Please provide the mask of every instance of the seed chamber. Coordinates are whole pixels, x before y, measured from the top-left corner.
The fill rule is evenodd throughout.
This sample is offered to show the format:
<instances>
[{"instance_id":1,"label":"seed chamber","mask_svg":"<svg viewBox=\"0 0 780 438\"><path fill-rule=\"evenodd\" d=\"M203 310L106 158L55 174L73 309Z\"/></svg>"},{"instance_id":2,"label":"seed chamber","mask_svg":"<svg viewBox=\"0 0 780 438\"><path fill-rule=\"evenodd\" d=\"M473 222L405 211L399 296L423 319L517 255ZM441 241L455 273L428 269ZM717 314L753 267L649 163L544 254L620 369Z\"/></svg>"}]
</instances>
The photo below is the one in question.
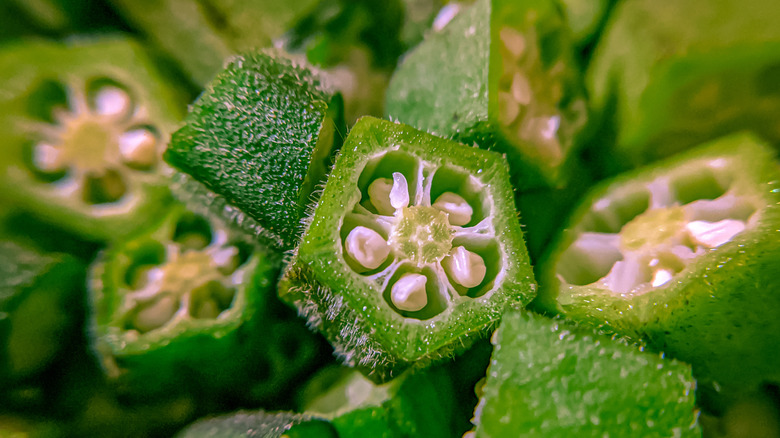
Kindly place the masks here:
<instances>
[{"instance_id":1,"label":"seed chamber","mask_svg":"<svg viewBox=\"0 0 780 438\"><path fill-rule=\"evenodd\" d=\"M231 309L252 266L251 247L247 242L232 240L226 230L214 227L203 217L188 212L180 215L175 222L149 238L134 241L127 250L123 277L124 281L119 290L121 301L119 312L120 325L131 337L174 325L183 320L216 320Z\"/></svg>"},{"instance_id":2,"label":"seed chamber","mask_svg":"<svg viewBox=\"0 0 780 438\"><path fill-rule=\"evenodd\" d=\"M390 308L405 318L423 320L432 318L463 300L473 299L487 294L494 288L498 274L502 269L502 257L492 224L493 205L482 180L464 169L432 162L402 151L393 150L378 155L366 163L358 179L358 187L361 197L343 218L339 232L346 265L373 285Z\"/></svg>"},{"instance_id":3,"label":"seed chamber","mask_svg":"<svg viewBox=\"0 0 780 438\"><path fill-rule=\"evenodd\" d=\"M160 132L148 118L147 110L128 87L108 78L95 78L82 83L64 83L48 80L42 81L29 96L27 112L33 121L27 124L30 141L25 151L27 168L37 180L48 185L60 196L88 206L99 207L127 201L139 195L140 183L138 175L154 172L160 165L164 146Z\"/></svg>"},{"instance_id":4,"label":"seed chamber","mask_svg":"<svg viewBox=\"0 0 780 438\"><path fill-rule=\"evenodd\" d=\"M756 223L760 205L756 205L748 198L740 195L739 187L729 170L729 163L724 159L712 159L687 164L643 184L634 184L614 190L594 202L578 226L576 238L561 255L556 265L557 276L564 283L577 286L593 286L609 290L616 294L641 294L670 284L691 262L723 245L727 244Z\"/></svg>"}]
</instances>

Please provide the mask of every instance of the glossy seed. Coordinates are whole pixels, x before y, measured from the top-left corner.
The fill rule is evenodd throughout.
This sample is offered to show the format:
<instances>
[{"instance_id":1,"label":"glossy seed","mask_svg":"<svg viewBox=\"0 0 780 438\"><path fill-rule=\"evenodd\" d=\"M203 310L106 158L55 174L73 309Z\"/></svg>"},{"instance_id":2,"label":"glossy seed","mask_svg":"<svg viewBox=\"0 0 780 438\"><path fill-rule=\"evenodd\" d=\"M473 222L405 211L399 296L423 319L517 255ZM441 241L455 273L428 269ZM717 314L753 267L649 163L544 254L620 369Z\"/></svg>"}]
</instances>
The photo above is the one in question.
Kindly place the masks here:
<instances>
[{"instance_id":1,"label":"glossy seed","mask_svg":"<svg viewBox=\"0 0 780 438\"><path fill-rule=\"evenodd\" d=\"M395 209L400 209L409 206L409 199L408 184L404 175L398 172L393 172L393 185L389 196L391 205Z\"/></svg>"},{"instance_id":2,"label":"glossy seed","mask_svg":"<svg viewBox=\"0 0 780 438\"><path fill-rule=\"evenodd\" d=\"M118 87L112 86L106 86L98 90L95 96L94 105L95 103L95 110L97 114L107 116L117 116L128 113L131 108L132 103L130 97L127 92Z\"/></svg>"},{"instance_id":3,"label":"glossy seed","mask_svg":"<svg viewBox=\"0 0 780 438\"><path fill-rule=\"evenodd\" d=\"M371 183L368 188L368 194L371 205L376 209L379 214L387 216L393 215L395 210L390 201L390 194L393 187L393 180L386 178L378 178Z\"/></svg>"},{"instance_id":4,"label":"glossy seed","mask_svg":"<svg viewBox=\"0 0 780 438\"><path fill-rule=\"evenodd\" d=\"M466 225L471 221L473 213L473 209L464 198L457 194L450 192L445 192L440 195L432 206L448 214L448 220L451 225L460 226Z\"/></svg>"},{"instance_id":5,"label":"glossy seed","mask_svg":"<svg viewBox=\"0 0 780 438\"><path fill-rule=\"evenodd\" d=\"M467 250L462 246L458 246L453 249L448 257L444 259L444 267L451 279L456 283L467 288L472 288L481 284L485 277L486 273L486 266L482 257L475 253Z\"/></svg>"},{"instance_id":6,"label":"glossy seed","mask_svg":"<svg viewBox=\"0 0 780 438\"><path fill-rule=\"evenodd\" d=\"M391 293L391 301L398 309L406 311L418 311L424 308L427 304L426 285L428 279L424 275L413 273L408 273L401 276L396 283L392 286Z\"/></svg>"},{"instance_id":7,"label":"glossy seed","mask_svg":"<svg viewBox=\"0 0 780 438\"><path fill-rule=\"evenodd\" d=\"M176 311L178 302L173 296L165 295L157 300L152 304L144 308L138 312L133 320L134 327L142 332L146 332L161 327L172 318Z\"/></svg>"},{"instance_id":8,"label":"glossy seed","mask_svg":"<svg viewBox=\"0 0 780 438\"><path fill-rule=\"evenodd\" d=\"M63 169L62 156L61 150L47 143L40 143L33 148L33 163L36 168L44 172L56 172Z\"/></svg>"},{"instance_id":9,"label":"glossy seed","mask_svg":"<svg viewBox=\"0 0 780 438\"><path fill-rule=\"evenodd\" d=\"M119 138L119 149L124 161L130 164L146 167L152 166L155 162L157 157L157 139L155 135L147 129L139 128L124 132Z\"/></svg>"},{"instance_id":10,"label":"glossy seed","mask_svg":"<svg viewBox=\"0 0 780 438\"><path fill-rule=\"evenodd\" d=\"M390 251L390 247L385 239L380 234L373 230L363 226L359 226L351 230L346 239L345 243L346 251L349 256L363 267L367 269L375 269L382 265L388 257Z\"/></svg>"},{"instance_id":11,"label":"glossy seed","mask_svg":"<svg viewBox=\"0 0 780 438\"><path fill-rule=\"evenodd\" d=\"M687 224L686 228L690 235L693 242L697 244L710 248L718 247L730 241L735 236L745 230L746 226L744 222L732 219L725 219L717 222L697 221L693 221Z\"/></svg>"}]
</instances>

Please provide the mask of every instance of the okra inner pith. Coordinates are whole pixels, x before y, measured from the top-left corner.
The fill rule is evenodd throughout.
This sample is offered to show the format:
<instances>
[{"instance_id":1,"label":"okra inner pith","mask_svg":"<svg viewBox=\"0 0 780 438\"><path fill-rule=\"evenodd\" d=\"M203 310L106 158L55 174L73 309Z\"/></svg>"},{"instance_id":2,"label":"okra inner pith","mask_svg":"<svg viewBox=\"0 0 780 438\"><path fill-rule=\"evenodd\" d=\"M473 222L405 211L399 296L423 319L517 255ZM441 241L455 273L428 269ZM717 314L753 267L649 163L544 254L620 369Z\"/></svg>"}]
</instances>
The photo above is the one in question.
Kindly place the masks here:
<instances>
[{"instance_id":1,"label":"okra inner pith","mask_svg":"<svg viewBox=\"0 0 780 438\"><path fill-rule=\"evenodd\" d=\"M496 241L492 221L493 207L489 198L483 190L485 183L480 178L454 166L440 166L401 151L390 151L371 158L359 176L357 189L362 196L341 223L340 233L347 266L376 285L391 308L403 316L422 320L431 318L445 310L451 302L479 297L490 291L502 270L500 248Z\"/></svg>"},{"instance_id":2,"label":"okra inner pith","mask_svg":"<svg viewBox=\"0 0 780 438\"><path fill-rule=\"evenodd\" d=\"M161 140L159 130L149 118L148 112L126 86L108 78L96 77L83 82L65 83L45 80L32 95L29 110L36 120L27 122L31 140L29 145L27 165L34 176L42 183L47 183L63 200L102 209L125 209L142 195L142 182L133 174L155 172L158 166L164 145Z\"/></svg>"},{"instance_id":3,"label":"okra inner pith","mask_svg":"<svg viewBox=\"0 0 780 438\"><path fill-rule=\"evenodd\" d=\"M628 186L596 201L591 211L583 217L581 231L574 241L562 254L556 266L558 276L565 283L579 286L592 285L620 294L628 293L641 294L666 285L687 266L711 250L727 243L756 224L761 206L758 200L742 196L735 187L725 159L715 158L690 165L660 176L641 186Z\"/></svg>"}]
</instances>

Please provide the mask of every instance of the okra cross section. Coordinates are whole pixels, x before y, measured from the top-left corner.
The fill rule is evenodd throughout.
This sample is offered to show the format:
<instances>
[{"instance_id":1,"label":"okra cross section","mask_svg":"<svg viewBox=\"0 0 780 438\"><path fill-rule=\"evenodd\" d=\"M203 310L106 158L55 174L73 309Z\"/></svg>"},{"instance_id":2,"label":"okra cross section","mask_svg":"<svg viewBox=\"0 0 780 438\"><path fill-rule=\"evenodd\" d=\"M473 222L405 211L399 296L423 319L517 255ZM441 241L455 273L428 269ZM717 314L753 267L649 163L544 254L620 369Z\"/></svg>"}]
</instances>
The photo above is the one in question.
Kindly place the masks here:
<instances>
[{"instance_id":1,"label":"okra cross section","mask_svg":"<svg viewBox=\"0 0 780 438\"><path fill-rule=\"evenodd\" d=\"M330 176L308 228L282 280L280 294L327 337L347 364L360 367L379 382L414 364L422 366L469 344L496 324L505 305L524 306L534 295L535 287L512 198L505 161L499 155L428 135L406 126L366 117L353 128Z\"/></svg>"},{"instance_id":2,"label":"okra cross section","mask_svg":"<svg viewBox=\"0 0 780 438\"><path fill-rule=\"evenodd\" d=\"M228 395L235 399L256 400L282 390L313 358L317 351L316 344L294 329L289 329L284 319L274 315L277 310L269 299L278 269L278 258L260 249L252 240L219 217L197 213L179 204L156 229L117 244L104 253L94 268L90 287L95 313L92 318L94 326L94 349L110 380L134 398L186 393L211 397Z\"/></svg>"},{"instance_id":3,"label":"okra cross section","mask_svg":"<svg viewBox=\"0 0 780 438\"><path fill-rule=\"evenodd\" d=\"M170 87L144 52L131 41L120 39L107 39L66 45L54 43L19 43L5 48L0 55L0 96L0 128L3 132L0 172L0 185L3 195L18 206L49 221L55 221L70 230L91 238L107 240L131 233L162 214L169 198L166 179L170 169L162 162L162 154L168 138L186 106L177 91Z\"/></svg>"},{"instance_id":4,"label":"okra cross section","mask_svg":"<svg viewBox=\"0 0 780 438\"><path fill-rule=\"evenodd\" d=\"M780 356L771 345L778 340L780 326L773 315L780 307L777 291L779 209L778 168L770 149L748 134L735 134L695 149L668 162L622 176L596 189L574 214L567 228L542 266L542 290L538 301L546 308L566 314L570 318L648 342L651 347L691 363L704 392L719 387L718 400L725 400L756 389L763 381L777 381Z\"/></svg>"}]
</instances>

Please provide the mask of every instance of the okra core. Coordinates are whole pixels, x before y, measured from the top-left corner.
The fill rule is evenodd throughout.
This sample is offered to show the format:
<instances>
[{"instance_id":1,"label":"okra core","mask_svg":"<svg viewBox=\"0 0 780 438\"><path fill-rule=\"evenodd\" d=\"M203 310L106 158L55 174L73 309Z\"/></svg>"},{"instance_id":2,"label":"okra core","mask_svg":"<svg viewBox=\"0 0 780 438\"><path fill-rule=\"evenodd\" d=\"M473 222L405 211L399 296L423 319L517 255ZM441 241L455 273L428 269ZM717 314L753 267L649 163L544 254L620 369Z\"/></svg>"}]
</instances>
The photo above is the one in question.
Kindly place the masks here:
<instances>
[{"instance_id":1,"label":"okra core","mask_svg":"<svg viewBox=\"0 0 780 438\"><path fill-rule=\"evenodd\" d=\"M760 206L739 195L730 177L723 170L725 164L721 158L692 164L667 175L659 176L642 186L631 186L596 201L584 220L584 228L562 255L557 267L557 276L566 283L580 286L593 284L619 294L631 293L640 294L668 284L688 265L711 250L728 243L755 224Z\"/></svg>"},{"instance_id":2,"label":"okra core","mask_svg":"<svg viewBox=\"0 0 780 438\"><path fill-rule=\"evenodd\" d=\"M352 270L378 286L390 307L404 317L424 320L443 312L455 301L480 297L489 291L502 267L491 219L492 207L481 180L465 170L445 165L440 166L401 151L389 151L374 157L367 163L358 180L361 197L341 223L342 246L347 264Z\"/></svg>"},{"instance_id":3,"label":"okra core","mask_svg":"<svg viewBox=\"0 0 780 438\"><path fill-rule=\"evenodd\" d=\"M110 79L99 78L80 86L48 83L42 86L47 89L40 93L48 96L47 104L48 120L33 127L39 139L31 145L30 158L31 169L40 179L49 183L65 198L76 197L86 204L95 206L123 201L133 196L139 189L134 181L133 172L150 172L158 164L162 146L157 129L148 122L145 108L134 99L128 88Z\"/></svg>"}]
</instances>

